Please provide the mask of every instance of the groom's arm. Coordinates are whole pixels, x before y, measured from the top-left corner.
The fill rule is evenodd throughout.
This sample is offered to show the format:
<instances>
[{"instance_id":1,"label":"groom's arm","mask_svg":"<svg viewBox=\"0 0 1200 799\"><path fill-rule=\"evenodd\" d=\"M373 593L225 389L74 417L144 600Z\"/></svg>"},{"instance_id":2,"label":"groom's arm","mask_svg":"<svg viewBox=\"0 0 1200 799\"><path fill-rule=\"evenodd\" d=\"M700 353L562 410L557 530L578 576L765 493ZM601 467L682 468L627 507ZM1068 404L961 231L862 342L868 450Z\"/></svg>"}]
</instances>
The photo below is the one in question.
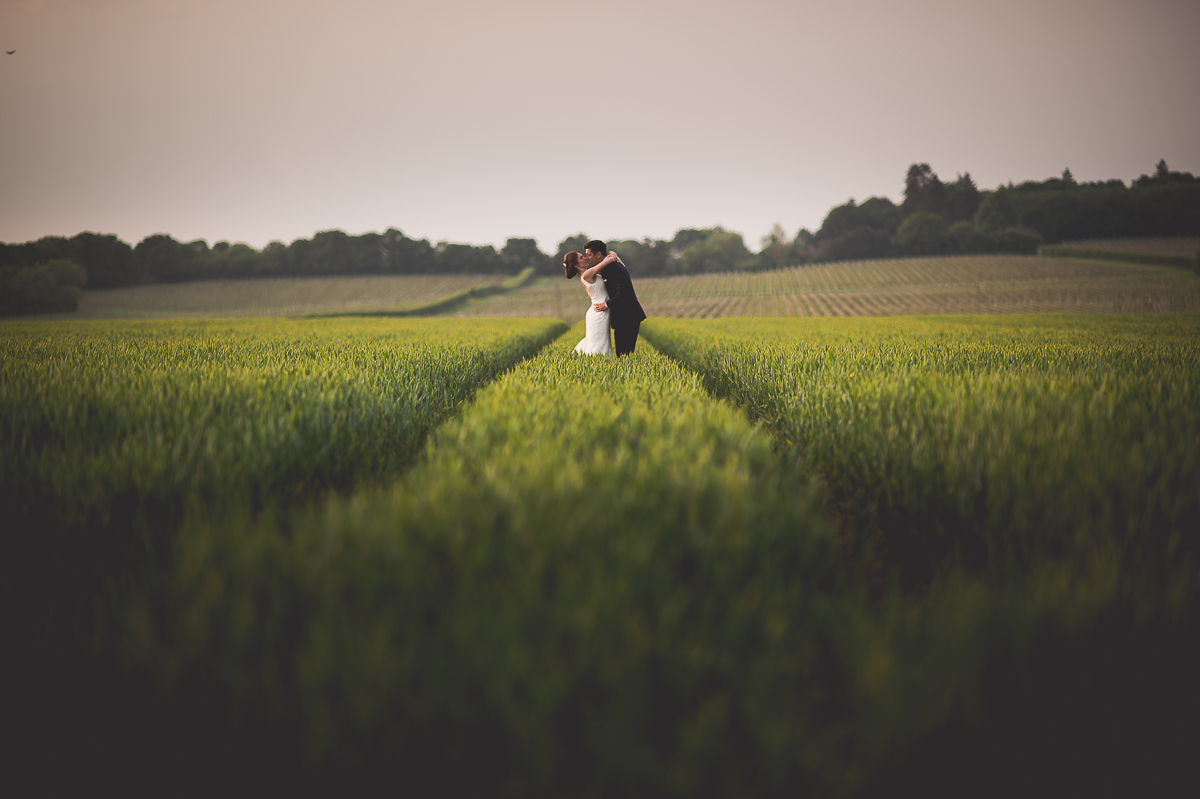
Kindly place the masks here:
<instances>
[{"instance_id":1,"label":"groom's arm","mask_svg":"<svg viewBox=\"0 0 1200 799\"><path fill-rule=\"evenodd\" d=\"M582 275L585 280L589 280L606 267L612 263L621 261L615 252L609 252L601 262L596 265L585 270Z\"/></svg>"},{"instance_id":2,"label":"groom's arm","mask_svg":"<svg viewBox=\"0 0 1200 799\"><path fill-rule=\"evenodd\" d=\"M606 288L608 295L607 307L611 308L612 304L621 296L625 287L629 280L626 275L620 275L620 270L617 270L619 275L617 278L606 280Z\"/></svg>"}]
</instances>

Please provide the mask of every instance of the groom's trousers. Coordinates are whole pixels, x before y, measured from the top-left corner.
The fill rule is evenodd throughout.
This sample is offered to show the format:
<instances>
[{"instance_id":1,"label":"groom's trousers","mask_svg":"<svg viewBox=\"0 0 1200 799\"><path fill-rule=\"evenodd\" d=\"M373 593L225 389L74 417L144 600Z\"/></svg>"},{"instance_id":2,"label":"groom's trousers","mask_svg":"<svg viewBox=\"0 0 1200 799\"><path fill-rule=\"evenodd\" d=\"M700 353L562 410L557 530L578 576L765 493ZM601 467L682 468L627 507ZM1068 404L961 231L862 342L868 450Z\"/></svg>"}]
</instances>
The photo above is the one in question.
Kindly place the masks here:
<instances>
[{"instance_id":1,"label":"groom's trousers","mask_svg":"<svg viewBox=\"0 0 1200 799\"><path fill-rule=\"evenodd\" d=\"M613 328L615 347L616 353L618 356L632 353L634 351L640 328L641 321L637 321L631 323L627 322L618 327Z\"/></svg>"}]
</instances>

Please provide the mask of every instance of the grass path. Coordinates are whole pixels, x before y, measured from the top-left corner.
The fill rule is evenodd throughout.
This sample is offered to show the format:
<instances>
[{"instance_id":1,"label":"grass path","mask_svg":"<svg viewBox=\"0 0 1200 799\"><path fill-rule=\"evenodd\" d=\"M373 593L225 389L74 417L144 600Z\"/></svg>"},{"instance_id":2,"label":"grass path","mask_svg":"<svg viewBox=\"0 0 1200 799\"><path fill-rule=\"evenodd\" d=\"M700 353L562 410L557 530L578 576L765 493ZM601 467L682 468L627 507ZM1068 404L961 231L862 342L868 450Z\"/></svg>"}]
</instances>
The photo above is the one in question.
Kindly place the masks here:
<instances>
[{"instance_id":1,"label":"grass path","mask_svg":"<svg viewBox=\"0 0 1200 799\"><path fill-rule=\"evenodd\" d=\"M769 438L732 407L709 397L696 378L645 345L627 358L583 358L570 352L583 327L578 327L480 392L465 411L433 434L422 462L389 490L368 491L286 520L269 519L187 529L170 579L147 584L123 621L125 661L183 707L203 744L206 712L189 705L191 695L222 697L248 724L247 735L283 735L290 756L307 751L310 765L323 771L354 763L401 769L414 786L427 777L443 788L490 786L489 793L557 796L587 788L618 792L658 785L664 793L694 793L712 779L791 784L800 772L822 772L820 750L802 751L818 694L789 683L817 666L804 664L809 626L830 623L818 614L807 621L797 613L833 566L812 493L779 473ZM757 740L743 758L723 757L744 732Z\"/></svg>"}]
</instances>

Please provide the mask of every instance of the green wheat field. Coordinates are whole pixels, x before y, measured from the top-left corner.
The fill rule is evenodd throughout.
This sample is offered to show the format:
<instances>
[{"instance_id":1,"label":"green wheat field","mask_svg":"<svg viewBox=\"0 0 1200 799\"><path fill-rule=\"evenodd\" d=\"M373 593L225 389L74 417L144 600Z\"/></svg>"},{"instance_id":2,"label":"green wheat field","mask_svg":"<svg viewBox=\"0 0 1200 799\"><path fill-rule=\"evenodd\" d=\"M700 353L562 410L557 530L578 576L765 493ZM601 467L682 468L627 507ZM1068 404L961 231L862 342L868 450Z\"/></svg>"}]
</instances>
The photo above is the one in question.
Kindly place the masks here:
<instances>
[{"instance_id":1,"label":"green wheat field","mask_svg":"<svg viewBox=\"0 0 1200 799\"><path fill-rule=\"evenodd\" d=\"M22 688L5 714L10 762L48 776L87 773L170 790L248 773L273 789L330 790L383 785L396 794L511 796L838 796L1159 793L1188 772L1200 674L1200 278L1180 269L1075 259L995 256L820 265L781 272L638 281L648 318L635 355L620 359L575 356L586 299L576 283L547 278L466 304L451 316L294 318L282 314L380 309L381 286L296 299L292 280L236 306L212 286L204 297L88 296L82 316L141 317L0 322L0 500L5 519L1 568L8 679ZM412 309L480 283L423 279L382 304Z\"/></svg>"}]
</instances>

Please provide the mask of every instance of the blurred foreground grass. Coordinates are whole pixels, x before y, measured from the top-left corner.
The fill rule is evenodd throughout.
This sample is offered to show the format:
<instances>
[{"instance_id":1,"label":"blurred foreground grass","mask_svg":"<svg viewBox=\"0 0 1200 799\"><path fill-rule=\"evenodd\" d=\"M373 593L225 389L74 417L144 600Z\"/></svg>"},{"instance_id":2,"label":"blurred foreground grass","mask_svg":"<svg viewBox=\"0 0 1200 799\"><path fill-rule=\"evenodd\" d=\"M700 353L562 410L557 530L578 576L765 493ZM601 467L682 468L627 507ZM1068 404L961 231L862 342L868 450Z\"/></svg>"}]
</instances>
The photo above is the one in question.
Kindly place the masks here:
<instances>
[{"instance_id":1,"label":"blurred foreground grass","mask_svg":"<svg viewBox=\"0 0 1200 799\"><path fill-rule=\"evenodd\" d=\"M123 621L122 658L172 697L219 696L244 720L247 743L281 728L318 774L397 768L410 788L427 786L518 795L606 792L695 792L713 778L734 789L756 770L786 783L799 756L819 771L823 744L788 752L820 713L821 691L798 684L822 667L810 624L826 635L827 618L799 611L826 603L820 588L837 576L811 494L777 472L769 440L729 407L709 399L695 378L650 350L622 360L575 356L569 335L483 391L465 413L431 438L424 462L392 489L365 492L294 517L186 528L171 576L138 592ZM781 708L793 718L775 739ZM730 758L714 756L733 742L742 750Z\"/></svg>"},{"instance_id":2,"label":"blurred foreground grass","mask_svg":"<svg viewBox=\"0 0 1200 799\"><path fill-rule=\"evenodd\" d=\"M1197 568L1194 555L1196 319L997 319L648 321L645 334L689 369L644 345L630 358L583 358L570 353L581 326L493 382L428 439L416 464L388 484L382 471L321 503L234 501L195 513L177 488L167 492L182 507L156 556L104 582L90 617L75 626L37 617L77 645L30 679L24 739L36 753L129 780L213 779L248 770L278 789L347 789L360 780L408 792L502 795L998 795L1159 790L1187 770L1191 739L1176 733L1195 718ZM429 346L466 346L446 328L431 327ZM364 397L392 396L360 371ZM20 618L36 593L8 595ZM330 416L318 390L298 402ZM552 333L531 322L525 350ZM760 428L712 393L727 396L764 424ZM261 479L292 462L276 451ZM390 421L365 428L365 439L387 435ZM59 354L34 359L48 375ZM46 429L71 429L60 413ZM409 329L388 321L369 330ZM420 394L420 381L395 395Z\"/></svg>"},{"instance_id":3,"label":"blurred foreground grass","mask_svg":"<svg viewBox=\"0 0 1200 799\"><path fill-rule=\"evenodd\" d=\"M478 387L545 343L565 327L545 320L471 320L453 326L421 320L294 321L216 320L187 322L12 322L0 326L0 505L5 519L0 577L3 621L14 647L8 661L21 702L10 705L7 721L24 720L43 731L18 730L18 737L49 745L87 714L71 706L114 687L85 675L114 668L96 626L96 613L138 573L153 574L174 561L177 530L184 520L221 519L316 503L331 492L394 480L416 455L430 429L456 410Z\"/></svg>"},{"instance_id":4,"label":"blurred foreground grass","mask_svg":"<svg viewBox=\"0 0 1200 799\"><path fill-rule=\"evenodd\" d=\"M1200 533L1200 316L1131 317L1038 315L1018 317L921 317L845 320L732 319L708 322L657 319L647 324L646 337L698 372L714 395L729 397L774 433L779 449L798 461L801 471L824 480L845 532L892 567L903 583L922 584L944 563L1005 578L1046 560L1080 560L1104 542L1151 575L1196 556Z\"/></svg>"}]
</instances>

